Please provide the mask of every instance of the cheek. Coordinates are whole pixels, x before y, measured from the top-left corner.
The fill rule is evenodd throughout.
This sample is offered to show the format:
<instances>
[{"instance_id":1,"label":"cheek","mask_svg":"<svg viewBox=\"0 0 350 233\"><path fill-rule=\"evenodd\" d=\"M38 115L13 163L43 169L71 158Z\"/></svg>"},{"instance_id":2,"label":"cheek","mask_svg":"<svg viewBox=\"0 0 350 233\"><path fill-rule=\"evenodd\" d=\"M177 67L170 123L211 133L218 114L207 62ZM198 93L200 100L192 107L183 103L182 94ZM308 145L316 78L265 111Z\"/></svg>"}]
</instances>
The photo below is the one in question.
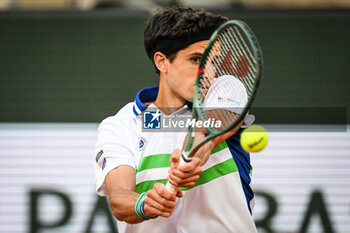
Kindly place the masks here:
<instances>
[{"instance_id":1,"label":"cheek","mask_svg":"<svg viewBox=\"0 0 350 233\"><path fill-rule=\"evenodd\" d=\"M180 93L182 88L182 91L191 91L191 93L194 89L193 86L194 86L197 75L197 73L198 67L195 65L189 62L185 62L180 64L175 63L171 64L174 65L170 67L168 75L169 75L170 80L171 84L173 87L175 86L179 88Z\"/></svg>"},{"instance_id":2,"label":"cheek","mask_svg":"<svg viewBox=\"0 0 350 233\"><path fill-rule=\"evenodd\" d=\"M185 76L184 74L182 81L184 85L185 83L188 89L189 87L190 91L191 89L192 91L195 84L196 76L196 72L186 72Z\"/></svg>"},{"instance_id":3,"label":"cheek","mask_svg":"<svg viewBox=\"0 0 350 233\"><path fill-rule=\"evenodd\" d=\"M188 64L188 65L181 67L181 70L183 74L183 76L190 80L192 80L196 78L198 70L198 67L193 64Z\"/></svg>"}]
</instances>

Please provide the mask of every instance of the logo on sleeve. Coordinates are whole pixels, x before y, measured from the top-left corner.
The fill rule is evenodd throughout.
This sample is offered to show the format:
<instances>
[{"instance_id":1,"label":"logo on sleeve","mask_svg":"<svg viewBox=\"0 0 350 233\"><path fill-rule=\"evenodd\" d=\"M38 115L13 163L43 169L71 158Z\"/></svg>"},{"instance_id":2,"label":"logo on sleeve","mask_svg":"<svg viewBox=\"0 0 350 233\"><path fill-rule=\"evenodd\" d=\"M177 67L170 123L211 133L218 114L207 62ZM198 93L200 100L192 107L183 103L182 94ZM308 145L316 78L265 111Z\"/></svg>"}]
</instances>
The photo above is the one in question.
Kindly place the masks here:
<instances>
[{"instance_id":1,"label":"logo on sleeve","mask_svg":"<svg viewBox=\"0 0 350 233\"><path fill-rule=\"evenodd\" d=\"M95 159L97 163L98 163L98 162L103 154L104 153L103 150L100 150L97 154Z\"/></svg>"},{"instance_id":2,"label":"logo on sleeve","mask_svg":"<svg viewBox=\"0 0 350 233\"><path fill-rule=\"evenodd\" d=\"M146 129L160 129L161 127L161 113L158 109L157 111L145 111L143 114L143 128Z\"/></svg>"},{"instance_id":3,"label":"logo on sleeve","mask_svg":"<svg viewBox=\"0 0 350 233\"><path fill-rule=\"evenodd\" d=\"M104 158L102 166L102 170L104 170L106 166L106 158Z\"/></svg>"}]
</instances>

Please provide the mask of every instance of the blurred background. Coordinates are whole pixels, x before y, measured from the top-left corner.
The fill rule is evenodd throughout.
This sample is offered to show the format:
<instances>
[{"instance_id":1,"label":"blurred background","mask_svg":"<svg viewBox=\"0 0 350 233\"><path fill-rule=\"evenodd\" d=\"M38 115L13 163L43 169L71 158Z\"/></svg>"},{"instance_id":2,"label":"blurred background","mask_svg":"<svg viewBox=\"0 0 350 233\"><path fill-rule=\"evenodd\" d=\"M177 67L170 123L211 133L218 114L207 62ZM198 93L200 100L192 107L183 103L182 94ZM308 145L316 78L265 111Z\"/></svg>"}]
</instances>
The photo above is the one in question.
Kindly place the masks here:
<instances>
[{"instance_id":1,"label":"blurred background","mask_svg":"<svg viewBox=\"0 0 350 233\"><path fill-rule=\"evenodd\" d=\"M154 72L152 64L144 52L142 37L146 19L158 8L173 5L182 5L205 9L248 23L258 38L264 54L264 72L262 84L251 112L256 115L256 123L265 126L269 130L270 140L268 146L264 151L252 154L253 172L253 187L256 193L256 206L253 214L260 233L337 232L350 232L350 154L349 112L350 102L350 0L116 0L0 0L0 232L8 233L35 232L118 232L105 199L97 197L95 193L93 170L94 147L98 123L108 116L113 115L125 104L133 101L137 92L142 88L157 85L159 79Z\"/></svg>"}]
</instances>

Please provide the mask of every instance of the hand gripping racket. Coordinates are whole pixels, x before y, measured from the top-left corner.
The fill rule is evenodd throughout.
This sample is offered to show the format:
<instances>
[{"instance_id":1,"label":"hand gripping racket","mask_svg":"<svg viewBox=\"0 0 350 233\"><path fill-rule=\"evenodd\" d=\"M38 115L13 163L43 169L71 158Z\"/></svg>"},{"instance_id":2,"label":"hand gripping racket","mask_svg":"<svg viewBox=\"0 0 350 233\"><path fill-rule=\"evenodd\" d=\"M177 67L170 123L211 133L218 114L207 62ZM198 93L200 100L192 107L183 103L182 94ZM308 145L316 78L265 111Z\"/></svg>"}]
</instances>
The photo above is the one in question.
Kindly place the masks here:
<instances>
[{"instance_id":1,"label":"hand gripping racket","mask_svg":"<svg viewBox=\"0 0 350 233\"><path fill-rule=\"evenodd\" d=\"M179 166L191 160L192 153L204 143L231 130L243 121L251 106L258 88L261 79L263 62L261 49L256 38L251 30L244 22L237 20L231 20L223 24L212 34L201 58L196 81L194 95L192 110L192 120L198 121L202 122L189 127L189 134L181 157ZM204 128L208 131L208 135L193 146L196 131ZM177 189L167 181L166 188L172 193L176 193ZM205 122L210 124L202 123Z\"/></svg>"}]
</instances>

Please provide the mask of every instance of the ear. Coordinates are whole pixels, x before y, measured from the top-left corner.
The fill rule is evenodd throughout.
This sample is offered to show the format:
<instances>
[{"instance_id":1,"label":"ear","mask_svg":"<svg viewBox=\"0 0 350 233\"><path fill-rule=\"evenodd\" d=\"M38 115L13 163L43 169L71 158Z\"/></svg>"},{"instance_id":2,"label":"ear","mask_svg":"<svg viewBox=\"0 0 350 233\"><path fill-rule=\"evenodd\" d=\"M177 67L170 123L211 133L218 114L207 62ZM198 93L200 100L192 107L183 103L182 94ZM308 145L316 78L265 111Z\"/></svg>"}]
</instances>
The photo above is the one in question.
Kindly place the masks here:
<instances>
[{"instance_id":1,"label":"ear","mask_svg":"<svg viewBox=\"0 0 350 233\"><path fill-rule=\"evenodd\" d=\"M158 69L160 72L161 73L167 73L167 68L168 60L166 56L162 53L158 51L158 52L155 53L153 58L154 60L155 65Z\"/></svg>"}]
</instances>

